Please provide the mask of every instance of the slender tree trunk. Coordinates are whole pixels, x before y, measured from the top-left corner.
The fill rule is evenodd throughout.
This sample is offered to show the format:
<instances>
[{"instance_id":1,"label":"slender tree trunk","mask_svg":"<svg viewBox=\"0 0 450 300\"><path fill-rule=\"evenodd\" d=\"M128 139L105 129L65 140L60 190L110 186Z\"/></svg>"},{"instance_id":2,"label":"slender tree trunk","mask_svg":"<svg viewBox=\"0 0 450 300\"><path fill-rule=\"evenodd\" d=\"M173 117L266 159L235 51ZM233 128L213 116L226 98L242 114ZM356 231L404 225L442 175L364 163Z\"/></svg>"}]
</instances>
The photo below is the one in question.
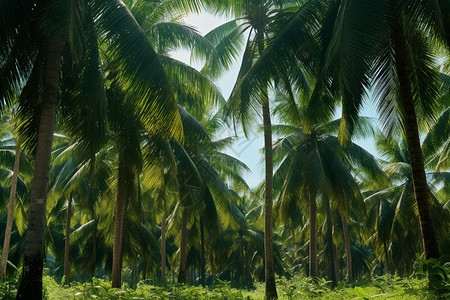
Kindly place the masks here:
<instances>
[{"instance_id":1,"label":"slender tree trunk","mask_svg":"<svg viewBox=\"0 0 450 300\"><path fill-rule=\"evenodd\" d=\"M95 277L96 268L97 256L97 220L94 216L94 228L93 232L92 251L92 277Z\"/></svg>"},{"instance_id":2,"label":"slender tree trunk","mask_svg":"<svg viewBox=\"0 0 450 300\"><path fill-rule=\"evenodd\" d=\"M291 230L292 246L293 250L295 248L296 238L295 229L294 225L292 225Z\"/></svg>"},{"instance_id":3,"label":"slender tree trunk","mask_svg":"<svg viewBox=\"0 0 450 300\"><path fill-rule=\"evenodd\" d=\"M341 280L341 274L339 266L339 262L338 258L337 249L336 245L333 244L334 263L335 269L335 275L338 282Z\"/></svg>"},{"instance_id":4,"label":"slender tree trunk","mask_svg":"<svg viewBox=\"0 0 450 300\"><path fill-rule=\"evenodd\" d=\"M147 266L145 262L143 262L142 272L142 276L144 281L146 280L146 277L147 273L146 272Z\"/></svg>"},{"instance_id":5,"label":"slender tree trunk","mask_svg":"<svg viewBox=\"0 0 450 300\"><path fill-rule=\"evenodd\" d=\"M211 268L212 284L213 288L215 285L215 275L214 262L211 261L211 259L210 257Z\"/></svg>"},{"instance_id":6,"label":"slender tree trunk","mask_svg":"<svg viewBox=\"0 0 450 300\"><path fill-rule=\"evenodd\" d=\"M383 243L385 255L386 263L388 267L390 275L395 275L395 272L392 261L391 256L390 256L388 248L387 243L385 240Z\"/></svg>"},{"instance_id":7,"label":"slender tree trunk","mask_svg":"<svg viewBox=\"0 0 450 300\"><path fill-rule=\"evenodd\" d=\"M352 281L353 279L352 268L352 261L351 250L348 232L348 228L347 221L341 216L342 223L343 227L343 231L345 247L346 254L347 270L347 276L349 281Z\"/></svg>"},{"instance_id":8,"label":"slender tree trunk","mask_svg":"<svg viewBox=\"0 0 450 300\"><path fill-rule=\"evenodd\" d=\"M390 261L391 275L395 275L395 267L393 262L392 251L388 251L388 256Z\"/></svg>"},{"instance_id":9,"label":"slender tree trunk","mask_svg":"<svg viewBox=\"0 0 450 300\"><path fill-rule=\"evenodd\" d=\"M92 242L92 248L91 263L89 271L91 272L92 278L95 277L97 257L97 222L98 224L97 217L95 211L95 200L93 194L93 189L95 184L94 180L95 172L95 167L96 161L95 154L93 154L90 159L89 172L89 182L90 186L89 195L89 210L91 214L94 221L93 237Z\"/></svg>"},{"instance_id":10,"label":"slender tree trunk","mask_svg":"<svg viewBox=\"0 0 450 300\"><path fill-rule=\"evenodd\" d=\"M327 237L330 251L329 254L331 260L330 262L331 268L331 272L330 276L334 285L336 285L339 280L339 271L336 259L335 252L335 248L333 239L333 235L332 230L333 232L332 221L331 212L329 198L325 196L325 202L327 218L326 220L327 226Z\"/></svg>"},{"instance_id":11,"label":"slender tree trunk","mask_svg":"<svg viewBox=\"0 0 450 300\"><path fill-rule=\"evenodd\" d=\"M133 183L133 174L125 162L121 154L119 154L118 188L115 209L114 239L113 250L112 275L112 288L121 288L121 272L122 266L123 244L125 229L125 220L128 200Z\"/></svg>"},{"instance_id":12,"label":"slender tree trunk","mask_svg":"<svg viewBox=\"0 0 450 300\"><path fill-rule=\"evenodd\" d=\"M65 285L70 285L70 275L69 256L70 236L70 225L72 213L71 207L72 209L72 198L70 195L68 201L67 218L65 234L65 244L64 263L64 267Z\"/></svg>"},{"instance_id":13,"label":"slender tree trunk","mask_svg":"<svg viewBox=\"0 0 450 300\"><path fill-rule=\"evenodd\" d=\"M295 261L296 255L296 237L294 224L292 224L291 229L292 246L292 255L291 259L294 261Z\"/></svg>"},{"instance_id":14,"label":"slender tree trunk","mask_svg":"<svg viewBox=\"0 0 450 300\"><path fill-rule=\"evenodd\" d=\"M205 272L206 266L205 268L206 263L205 256L205 245L204 232L203 221L200 217L200 225L201 243L201 247L200 270L200 282L202 286L205 286L206 285L205 276Z\"/></svg>"},{"instance_id":15,"label":"slender tree trunk","mask_svg":"<svg viewBox=\"0 0 450 300\"><path fill-rule=\"evenodd\" d=\"M403 29L399 21L393 36L396 54L396 66L400 88L400 93L404 115L404 125L412 172L414 190L418 208L422 234L424 241L425 255L427 259L433 258L437 259L440 257L437 239L432 219L430 197L425 172L423 155L421 147L417 121L411 85L409 65L406 58L408 54L404 38Z\"/></svg>"},{"instance_id":16,"label":"slender tree trunk","mask_svg":"<svg viewBox=\"0 0 450 300\"><path fill-rule=\"evenodd\" d=\"M186 254L187 234L187 230L188 212L188 208L184 208L183 210L181 227L181 231L180 252L180 268L178 278L178 282L181 283L185 283L186 281Z\"/></svg>"},{"instance_id":17,"label":"slender tree trunk","mask_svg":"<svg viewBox=\"0 0 450 300\"><path fill-rule=\"evenodd\" d=\"M42 277L44 253L44 244L45 216L47 193L51 156L51 151L56 111L57 94L60 75L60 65L62 46L60 38L56 37L49 41L48 49L48 53L44 78L44 90L43 101L41 108L38 136L36 148L34 174L30 197L28 222L23 263L22 275L16 299L42 299Z\"/></svg>"},{"instance_id":18,"label":"slender tree trunk","mask_svg":"<svg viewBox=\"0 0 450 300\"><path fill-rule=\"evenodd\" d=\"M264 236L265 262L265 295L266 299L277 299L278 297L276 287L274 264L273 243L272 239L273 233L273 164L272 141L272 131L270 113L268 94L266 88L263 95L262 104L264 131L264 142L265 164L265 232ZM256 29L256 38L255 38L259 53L263 53L265 47L264 44L264 26Z\"/></svg>"},{"instance_id":19,"label":"slender tree trunk","mask_svg":"<svg viewBox=\"0 0 450 300\"><path fill-rule=\"evenodd\" d=\"M265 157L265 176L266 174L265 183L265 275L266 285L265 294L267 299L278 299L275 280L274 262L273 243L272 239L273 231L273 165L272 142L272 135L270 113L268 99L266 98L263 104L264 141Z\"/></svg>"},{"instance_id":20,"label":"slender tree trunk","mask_svg":"<svg viewBox=\"0 0 450 300\"><path fill-rule=\"evenodd\" d=\"M246 285L249 289L253 287L251 274L250 271L250 259L248 254L248 250L247 247L244 247L245 259L245 265L246 281Z\"/></svg>"},{"instance_id":21,"label":"slender tree trunk","mask_svg":"<svg viewBox=\"0 0 450 300\"><path fill-rule=\"evenodd\" d=\"M239 232L239 253L241 265L240 263L239 268L240 279L243 284L246 285L245 263L245 259L244 255L243 244L242 234L243 233Z\"/></svg>"},{"instance_id":22,"label":"slender tree trunk","mask_svg":"<svg viewBox=\"0 0 450 300\"><path fill-rule=\"evenodd\" d=\"M317 210L316 201L312 196L313 195L308 194L309 206L310 231L309 252L309 276L318 276L319 272L318 271L317 250L317 246L316 223L316 214Z\"/></svg>"},{"instance_id":23,"label":"slender tree trunk","mask_svg":"<svg viewBox=\"0 0 450 300\"><path fill-rule=\"evenodd\" d=\"M8 208L7 222L6 225L4 241L2 250L3 249L0 265L0 279L4 278L6 274L8 257L9 253L11 235L14 216L14 205L16 194L18 176L19 172L20 158L20 137L16 141L16 145L15 158L13 170L13 174L11 186L10 193Z\"/></svg>"},{"instance_id":24,"label":"slender tree trunk","mask_svg":"<svg viewBox=\"0 0 450 300\"><path fill-rule=\"evenodd\" d=\"M166 217L164 214L161 227L161 256L162 260L161 275L161 279L164 284L165 284L166 278L166 234Z\"/></svg>"}]
</instances>

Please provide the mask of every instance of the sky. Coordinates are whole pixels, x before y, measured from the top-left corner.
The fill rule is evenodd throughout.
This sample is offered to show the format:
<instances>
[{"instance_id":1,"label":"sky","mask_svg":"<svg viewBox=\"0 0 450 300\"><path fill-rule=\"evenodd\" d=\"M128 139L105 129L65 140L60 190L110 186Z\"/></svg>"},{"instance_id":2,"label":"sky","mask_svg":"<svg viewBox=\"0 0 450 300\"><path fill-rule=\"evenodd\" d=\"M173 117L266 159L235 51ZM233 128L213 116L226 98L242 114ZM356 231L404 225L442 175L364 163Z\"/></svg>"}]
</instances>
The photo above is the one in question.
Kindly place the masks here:
<instances>
[{"instance_id":1,"label":"sky","mask_svg":"<svg viewBox=\"0 0 450 300\"><path fill-rule=\"evenodd\" d=\"M264 164L263 155L261 149L263 146L263 133L256 130L262 122L262 120L251 128L247 138L243 137L243 134L238 132L240 138L228 149L224 152L241 160L249 167L251 171L244 174L244 178L251 188L257 187L264 179ZM182 20L187 24L195 27L201 34L205 34L211 30L227 21L224 17L219 17L204 13L199 15L189 15ZM242 58L240 57L233 66L218 79L216 83L225 98L228 98L236 80ZM191 64L189 51L185 50L179 50L171 54L173 57L198 69L201 69L201 64ZM354 141L374 155L377 155L375 148L375 142L371 139ZM361 111L361 116L377 117L375 106L368 101ZM221 138L229 136L234 136L234 130L225 128L221 134ZM276 124L276 120L272 120L272 124Z\"/></svg>"}]
</instances>

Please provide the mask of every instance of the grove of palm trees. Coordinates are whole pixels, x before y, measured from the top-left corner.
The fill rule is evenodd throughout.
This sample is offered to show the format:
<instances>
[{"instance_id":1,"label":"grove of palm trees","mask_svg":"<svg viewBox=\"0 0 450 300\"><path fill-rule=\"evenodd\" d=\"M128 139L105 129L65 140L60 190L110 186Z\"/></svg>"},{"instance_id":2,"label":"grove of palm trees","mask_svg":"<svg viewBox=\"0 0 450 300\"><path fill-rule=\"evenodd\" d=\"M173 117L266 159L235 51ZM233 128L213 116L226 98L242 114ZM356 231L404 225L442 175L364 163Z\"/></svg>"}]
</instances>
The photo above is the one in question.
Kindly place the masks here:
<instances>
[{"instance_id":1,"label":"grove of palm trees","mask_svg":"<svg viewBox=\"0 0 450 300\"><path fill-rule=\"evenodd\" d=\"M396 299L445 299L450 293L450 0L45 0L0 0L0 299L11 299L368 299L373 297ZM207 15L226 21L204 33L186 20ZM219 87L224 80L233 84L229 96ZM177 51L189 53L192 64L180 61ZM367 105L376 109L375 117L365 116L362 112ZM251 165L244 150L261 161L258 167Z\"/></svg>"}]
</instances>

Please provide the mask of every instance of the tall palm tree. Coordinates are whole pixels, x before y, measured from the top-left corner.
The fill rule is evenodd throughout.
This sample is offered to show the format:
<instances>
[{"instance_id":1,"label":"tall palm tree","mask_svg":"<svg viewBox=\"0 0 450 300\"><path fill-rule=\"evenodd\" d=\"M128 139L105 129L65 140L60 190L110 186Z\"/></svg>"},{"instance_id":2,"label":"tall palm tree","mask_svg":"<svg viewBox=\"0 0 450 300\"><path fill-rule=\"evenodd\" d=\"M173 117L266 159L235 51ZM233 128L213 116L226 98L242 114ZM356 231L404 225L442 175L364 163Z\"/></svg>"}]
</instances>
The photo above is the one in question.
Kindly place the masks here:
<instances>
[{"instance_id":1,"label":"tall palm tree","mask_svg":"<svg viewBox=\"0 0 450 300\"><path fill-rule=\"evenodd\" d=\"M205 71L213 69L218 70L222 69L215 66L227 67L235 55L239 45L239 40L244 34L248 34L243 59L235 86L228 102L227 113L233 115L235 124L241 121L244 131L254 112L251 108L260 105L264 127L265 183L265 273L266 290L265 294L268 299L277 298L274 268L272 243L273 227L273 170L271 122L267 80L261 85L262 89L259 94L246 94L240 92L240 82L258 57L265 49L273 36L292 13L293 9L298 3L294 1L286 3L279 1L259 1L250 0L246 1L225 1L212 5L217 12L227 12L232 11L236 16L239 25L237 26L231 22L221 26L207 35L216 46L217 50L210 55L205 67Z\"/></svg>"},{"instance_id":2,"label":"tall palm tree","mask_svg":"<svg viewBox=\"0 0 450 300\"><path fill-rule=\"evenodd\" d=\"M145 119L166 115L167 120L158 124L161 126L178 124L179 120L170 87L156 56L147 39L127 8L119 1L94 1L74 6L67 6L61 1L52 1L47 3L27 2L9 2L2 6L0 18L3 25L0 35L2 60L9 63L2 64L2 74L7 74L4 83L9 90L22 88L20 105L22 117L32 121L23 126L25 144L35 141L35 154L36 160L33 184L31 192L27 238L22 278L17 297L42 299L42 277L44 216L46 200L51 148L60 78L62 56L80 59L86 57L92 68L86 69L83 89L89 96L81 98L102 100L94 94L103 89L99 61L98 40L107 41L108 51L120 67L121 79L128 84L129 88L138 99L142 112L139 117ZM175 126L166 128L169 132L174 133ZM2 100L7 96L2 94Z\"/></svg>"},{"instance_id":3,"label":"tall palm tree","mask_svg":"<svg viewBox=\"0 0 450 300\"><path fill-rule=\"evenodd\" d=\"M335 107L338 99L342 98L343 116L341 126L341 136L343 140L351 132L368 87L373 83L375 87L375 96L378 100L378 106L385 129L402 128L406 134L413 173L415 195L419 211L421 228L424 237L426 258L439 258L439 249L432 221L429 198L422 153L420 145L418 120L433 120L438 94L439 79L434 69L435 57L431 48L434 39L448 48L450 36L448 30L450 5L445 1L436 0L426 1L411 1L407 2L398 0L370 1L337 0L325 2L321 1L311 1L301 8L274 40L271 48L261 57L259 65L248 78L245 86L255 89L263 89L262 83L269 73L276 73L281 66L285 66L295 56L306 64L316 63L316 73L319 77L319 82L313 95L317 99L308 114L312 120L320 120L327 116ZM306 32L300 25L312 20L312 32ZM320 43L315 45L311 37L315 35ZM314 26L318 22L321 26Z\"/></svg>"}]
</instances>

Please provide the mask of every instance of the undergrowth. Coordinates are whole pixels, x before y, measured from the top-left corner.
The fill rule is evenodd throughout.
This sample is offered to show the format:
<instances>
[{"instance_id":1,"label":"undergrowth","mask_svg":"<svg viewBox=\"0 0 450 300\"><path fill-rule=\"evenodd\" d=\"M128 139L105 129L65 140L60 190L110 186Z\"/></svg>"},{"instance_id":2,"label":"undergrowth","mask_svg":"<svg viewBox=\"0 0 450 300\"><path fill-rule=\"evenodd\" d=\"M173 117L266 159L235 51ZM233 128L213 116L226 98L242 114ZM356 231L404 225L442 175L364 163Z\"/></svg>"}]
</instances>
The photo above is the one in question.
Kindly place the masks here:
<instances>
[{"instance_id":1,"label":"undergrowth","mask_svg":"<svg viewBox=\"0 0 450 300\"><path fill-rule=\"evenodd\" d=\"M234 299L250 300L264 299L264 284L257 284L254 290L240 290L232 288L229 283L217 281L214 288L173 284L175 285L159 286L139 283L136 289L125 288L121 289L113 289L110 282L95 277L90 283L72 283L70 287L61 286L51 276L44 276L43 282L44 288L44 299L121 299L125 300L138 299ZM337 287L332 288L331 283L321 278L308 278L297 276L288 280L283 278L277 281L277 288L280 299L374 299L446 299L449 294L438 296L427 288L427 278L402 278L394 276L386 276L376 277L371 280L348 283L341 282ZM0 299L14 299L17 288L17 278L9 278L0 283Z\"/></svg>"}]
</instances>

